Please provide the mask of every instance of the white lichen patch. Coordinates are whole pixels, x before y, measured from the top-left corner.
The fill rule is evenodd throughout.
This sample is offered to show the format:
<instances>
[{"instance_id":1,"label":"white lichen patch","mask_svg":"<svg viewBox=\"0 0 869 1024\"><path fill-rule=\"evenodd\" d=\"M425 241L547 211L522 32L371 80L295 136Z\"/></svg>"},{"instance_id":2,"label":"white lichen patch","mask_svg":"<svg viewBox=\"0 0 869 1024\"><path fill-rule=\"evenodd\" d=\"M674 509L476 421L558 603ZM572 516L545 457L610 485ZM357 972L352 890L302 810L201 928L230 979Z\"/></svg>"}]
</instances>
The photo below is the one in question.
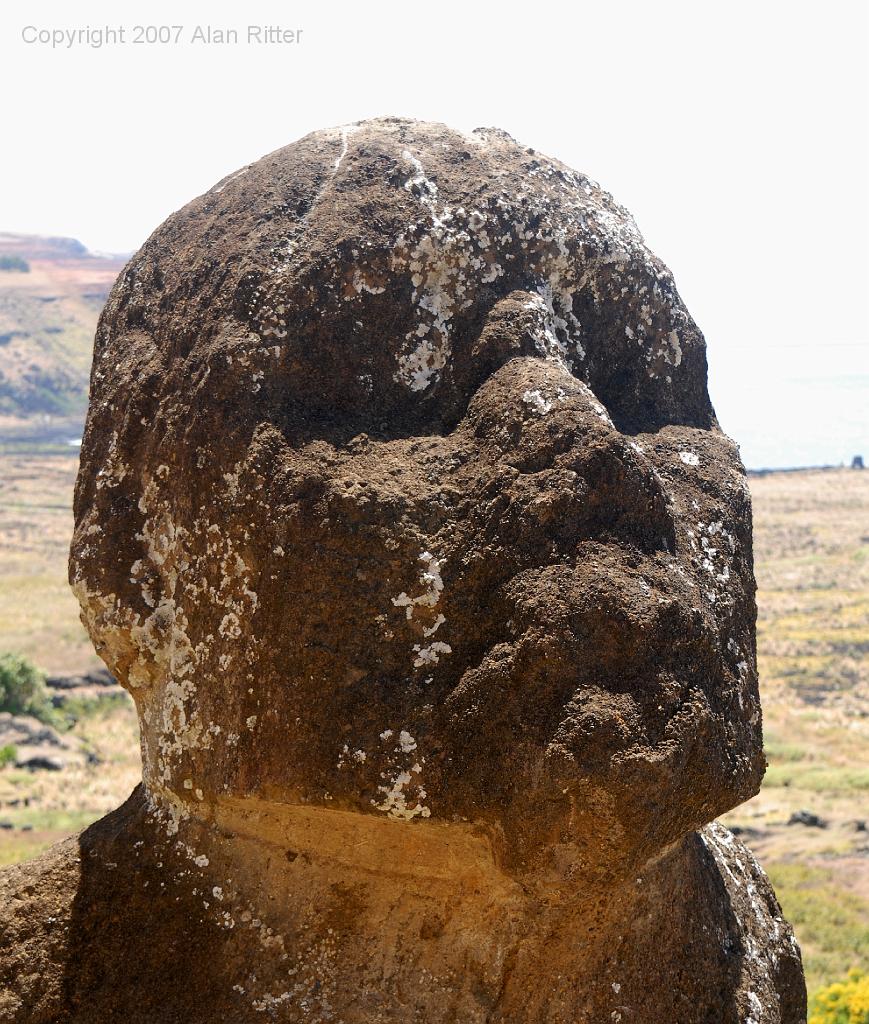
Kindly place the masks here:
<instances>
[{"instance_id":1,"label":"white lichen patch","mask_svg":"<svg viewBox=\"0 0 869 1024\"><path fill-rule=\"evenodd\" d=\"M569 370L569 353L567 344L558 336L549 305L540 294L534 294L530 300L526 302L524 308L537 314L532 333L537 351L546 359L558 363Z\"/></svg>"},{"instance_id":2,"label":"white lichen patch","mask_svg":"<svg viewBox=\"0 0 869 1024\"><path fill-rule=\"evenodd\" d=\"M717 587L725 592L731 576L731 564L737 548L735 537L724 526L722 521L714 521L708 524L701 522L696 523L696 532L688 530L692 548L695 553L695 560L700 567L711 576Z\"/></svg>"},{"instance_id":3,"label":"white lichen patch","mask_svg":"<svg viewBox=\"0 0 869 1024\"><path fill-rule=\"evenodd\" d=\"M441 613L439 613L431 625L423 628L423 632L424 636L428 637L434 634L446 621L445 616Z\"/></svg>"},{"instance_id":4,"label":"white lichen patch","mask_svg":"<svg viewBox=\"0 0 869 1024\"><path fill-rule=\"evenodd\" d=\"M391 745L386 764L379 776L386 781L377 787L382 799L371 799L372 805L395 819L408 821L418 817L429 818L432 812L423 802L427 796L420 777L425 759L418 756L418 740L406 729L399 729L397 734L390 727L380 734L381 742ZM349 754L349 747L345 746L344 757Z\"/></svg>"},{"instance_id":5,"label":"white lichen patch","mask_svg":"<svg viewBox=\"0 0 869 1024\"><path fill-rule=\"evenodd\" d=\"M568 282L569 274L568 252L564 244L563 233L559 232L555 235L558 246L558 258L555 269L549 268L549 277L536 287L543 305L546 326L545 333L548 340L555 338L555 347L561 360L571 369L574 364L574 357L579 360L585 359L585 351L580 339L582 331L581 325L573 313L573 291ZM570 339L571 345L561 340L563 338Z\"/></svg>"},{"instance_id":6,"label":"white lichen patch","mask_svg":"<svg viewBox=\"0 0 869 1024\"><path fill-rule=\"evenodd\" d=\"M419 159L408 150L403 150L401 160L410 165L412 172L403 186L419 200L428 221L428 230L414 241L403 235L396 243L393 258L393 267L410 273L413 286L412 298L417 313L418 325L406 335L407 350L399 356L396 377L414 391L425 391L438 377L451 352L450 323L454 314L461 304L461 267L468 264L466 249L470 236L452 224L452 213L447 209L437 212L438 191L436 184L428 178ZM419 225L412 225L408 235L412 234Z\"/></svg>"},{"instance_id":7,"label":"white lichen patch","mask_svg":"<svg viewBox=\"0 0 869 1024\"><path fill-rule=\"evenodd\" d=\"M122 461L118 448L118 432L114 431L110 439L103 464L96 475L96 489L101 490L105 488L117 488L130 473L129 467Z\"/></svg>"},{"instance_id":8,"label":"white lichen patch","mask_svg":"<svg viewBox=\"0 0 869 1024\"><path fill-rule=\"evenodd\" d=\"M239 638L242 634L241 623L237 615L233 612L228 612L222 619L218 627L219 634L224 638L235 639Z\"/></svg>"},{"instance_id":9,"label":"white lichen patch","mask_svg":"<svg viewBox=\"0 0 869 1024\"><path fill-rule=\"evenodd\" d=\"M361 765L367 761L367 754L365 750L360 748L351 751L349 744L344 744L341 752L338 758L337 767L340 769L352 764Z\"/></svg>"},{"instance_id":10,"label":"white lichen patch","mask_svg":"<svg viewBox=\"0 0 869 1024\"><path fill-rule=\"evenodd\" d=\"M385 286L370 282L366 276L356 267L353 274L352 284L354 289L357 294L366 293L374 295L385 293Z\"/></svg>"},{"instance_id":11,"label":"white lichen patch","mask_svg":"<svg viewBox=\"0 0 869 1024\"><path fill-rule=\"evenodd\" d=\"M681 328L687 320L680 310L672 311L671 276L656 264L629 214L585 178L562 170L537 168L533 176L545 178L547 187L496 195L486 209L451 208L443 203L436 183L427 173L419 157L405 149L400 159L410 168L403 187L417 198L424 216L410 224L394 245L393 269L410 275L417 318L399 358L396 378L413 391L424 391L437 381L452 352L452 337L461 314L481 300L481 291L511 274L511 266L522 267L525 282L531 277L534 299L525 306L537 313L538 324L532 332L541 355L560 362L573 372L586 357L583 326L576 312L578 296L586 292L595 306L612 301L627 305L635 291L642 296L636 324L625 325L625 336L645 348L650 373L656 373L659 362L673 368L682 362ZM636 289L638 275L650 283Z\"/></svg>"},{"instance_id":12,"label":"white lichen patch","mask_svg":"<svg viewBox=\"0 0 869 1024\"><path fill-rule=\"evenodd\" d=\"M606 409L599 401L590 387L582 381L572 376L562 363L562 371L565 375L565 387L550 387L545 390L541 387L525 390L521 396L524 404L531 412L542 417L553 411L557 405L564 403L573 398L581 397L584 404L603 422L610 428L614 429L612 421Z\"/></svg>"},{"instance_id":13,"label":"white lichen patch","mask_svg":"<svg viewBox=\"0 0 869 1024\"><path fill-rule=\"evenodd\" d=\"M686 465L694 467L699 465L700 458L695 452L688 450L682 450L684 451L679 451L678 456L681 461Z\"/></svg>"},{"instance_id":14,"label":"white lichen patch","mask_svg":"<svg viewBox=\"0 0 869 1024\"><path fill-rule=\"evenodd\" d=\"M417 744L413 737L405 730L401 730L399 736L399 748L404 753L408 753L416 750Z\"/></svg>"},{"instance_id":15,"label":"white lichen patch","mask_svg":"<svg viewBox=\"0 0 869 1024\"><path fill-rule=\"evenodd\" d=\"M423 586L422 592L415 597L411 597L404 591L392 600L392 605L405 608L406 618L411 621L416 607L433 608L438 602L444 586L441 574L442 563L427 551L423 551L419 557L423 567L420 573L420 581ZM432 631L445 621L444 616L439 616L440 621Z\"/></svg>"},{"instance_id":16,"label":"white lichen patch","mask_svg":"<svg viewBox=\"0 0 869 1024\"><path fill-rule=\"evenodd\" d=\"M420 578L421 592L414 596L410 596L404 591L391 600L394 607L404 608L407 621L413 620L415 611L422 609L429 611L430 621L420 623L424 638L430 638L447 622L446 617L440 612L432 618L429 610L434 609L440 600L444 587L443 580L441 575L442 563L426 549L418 558L421 565ZM414 644L412 648L412 661L414 669L438 663L440 656L452 652L451 645L440 640L435 640L428 644Z\"/></svg>"},{"instance_id":17,"label":"white lichen patch","mask_svg":"<svg viewBox=\"0 0 869 1024\"><path fill-rule=\"evenodd\" d=\"M409 771L401 770L395 776L387 785L377 787L379 791L384 797L379 803L372 799L372 804L378 809L388 814L391 818L408 821L417 817L428 818L431 814L431 810L422 803L426 796L425 790L418 785ZM416 787L415 801L412 805L409 800L407 790L411 785Z\"/></svg>"},{"instance_id":18,"label":"white lichen patch","mask_svg":"<svg viewBox=\"0 0 869 1024\"><path fill-rule=\"evenodd\" d=\"M142 600L99 594L89 582L88 552L80 547L73 554L73 584L91 637L109 665L139 697L142 721L143 770L146 786L192 792L174 773L184 759L189 772L191 754L211 748L221 729L206 718L196 683L201 673L228 669L234 656L255 640L244 639L247 624L259 601L252 587L253 569L247 565L236 542L218 525L203 517L182 525L175 521L173 488L169 468L163 465L143 486L137 504L144 521L135 537L141 547L130 567L128 579ZM213 502L233 501L238 494L239 466L219 483ZM201 622L209 604L218 611L216 634L195 635L190 622Z\"/></svg>"},{"instance_id":19,"label":"white lichen patch","mask_svg":"<svg viewBox=\"0 0 869 1024\"><path fill-rule=\"evenodd\" d=\"M545 415L551 411L553 407L553 403L545 398L539 389L528 389L523 393L522 398L523 402L531 409L541 415Z\"/></svg>"},{"instance_id":20,"label":"white lichen patch","mask_svg":"<svg viewBox=\"0 0 869 1024\"><path fill-rule=\"evenodd\" d=\"M437 664L440 659L440 655L453 653L450 645L444 642L436 641L431 644L424 647L415 644L413 648L415 655L413 662L413 667L418 668L432 664Z\"/></svg>"},{"instance_id":21,"label":"white lichen patch","mask_svg":"<svg viewBox=\"0 0 869 1024\"><path fill-rule=\"evenodd\" d=\"M155 788L146 788L148 811L156 821L162 824L168 837L177 835L181 823L191 816L185 803L175 794L170 791L157 787Z\"/></svg>"}]
</instances>

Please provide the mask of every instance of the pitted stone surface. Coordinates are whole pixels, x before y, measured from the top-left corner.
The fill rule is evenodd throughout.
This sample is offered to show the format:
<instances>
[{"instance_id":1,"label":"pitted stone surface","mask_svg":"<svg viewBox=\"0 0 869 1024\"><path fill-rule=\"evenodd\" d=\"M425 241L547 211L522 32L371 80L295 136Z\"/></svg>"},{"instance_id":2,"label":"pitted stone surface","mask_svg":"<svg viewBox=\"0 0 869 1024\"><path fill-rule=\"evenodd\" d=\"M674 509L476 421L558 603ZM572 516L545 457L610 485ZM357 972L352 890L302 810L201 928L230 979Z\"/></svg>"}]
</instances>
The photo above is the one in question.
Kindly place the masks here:
<instances>
[{"instance_id":1,"label":"pitted stone surface","mask_svg":"<svg viewBox=\"0 0 869 1024\"><path fill-rule=\"evenodd\" d=\"M144 787L113 825L94 826L93 854L136 834L150 864L169 865L177 902L201 915L196 940L209 962L182 968L194 998L183 1019L386 1021L799 1021L800 959L768 885L723 831L693 832L756 791L764 768L755 657L750 501L736 447L719 429L707 395L704 344L665 267L650 253L630 215L592 181L490 129L465 136L439 125L384 119L313 134L227 178L160 226L119 278L98 325L69 573L86 625L104 662L135 697L142 724ZM92 888L92 920L110 916L111 899ZM98 984L72 981L96 1000Z\"/></svg>"}]
</instances>

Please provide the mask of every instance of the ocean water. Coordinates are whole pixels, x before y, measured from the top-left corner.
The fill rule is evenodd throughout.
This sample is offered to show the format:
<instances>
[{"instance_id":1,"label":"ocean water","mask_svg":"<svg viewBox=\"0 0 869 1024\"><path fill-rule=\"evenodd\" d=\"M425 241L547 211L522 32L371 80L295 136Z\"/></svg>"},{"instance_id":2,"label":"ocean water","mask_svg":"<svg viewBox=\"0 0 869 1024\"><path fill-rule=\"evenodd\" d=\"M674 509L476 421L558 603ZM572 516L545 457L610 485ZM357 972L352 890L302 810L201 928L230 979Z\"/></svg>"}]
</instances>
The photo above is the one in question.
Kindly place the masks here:
<instances>
[{"instance_id":1,"label":"ocean water","mask_svg":"<svg viewBox=\"0 0 869 1024\"><path fill-rule=\"evenodd\" d=\"M869 467L869 343L819 343L815 345L770 345L719 347L709 344L709 391L723 429L739 444L745 465L749 469L848 464L859 453Z\"/></svg>"}]
</instances>

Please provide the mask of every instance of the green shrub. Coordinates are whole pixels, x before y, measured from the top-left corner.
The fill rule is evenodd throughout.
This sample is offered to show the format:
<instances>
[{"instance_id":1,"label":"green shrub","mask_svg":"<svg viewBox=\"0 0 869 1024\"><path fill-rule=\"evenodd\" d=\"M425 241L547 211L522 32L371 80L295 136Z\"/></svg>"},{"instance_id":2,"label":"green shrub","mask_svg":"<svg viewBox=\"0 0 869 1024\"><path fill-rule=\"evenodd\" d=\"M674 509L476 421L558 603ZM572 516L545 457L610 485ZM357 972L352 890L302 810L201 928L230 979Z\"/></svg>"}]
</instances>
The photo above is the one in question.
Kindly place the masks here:
<instances>
[{"instance_id":1,"label":"green shrub","mask_svg":"<svg viewBox=\"0 0 869 1024\"><path fill-rule=\"evenodd\" d=\"M57 717L48 697L43 674L25 658L19 655L8 653L0 655L0 711L5 711L17 715L30 715L53 725Z\"/></svg>"},{"instance_id":2,"label":"green shrub","mask_svg":"<svg viewBox=\"0 0 869 1024\"><path fill-rule=\"evenodd\" d=\"M8 744L0 747L0 768L4 767L15 762L17 758L17 749L13 744Z\"/></svg>"}]
</instances>

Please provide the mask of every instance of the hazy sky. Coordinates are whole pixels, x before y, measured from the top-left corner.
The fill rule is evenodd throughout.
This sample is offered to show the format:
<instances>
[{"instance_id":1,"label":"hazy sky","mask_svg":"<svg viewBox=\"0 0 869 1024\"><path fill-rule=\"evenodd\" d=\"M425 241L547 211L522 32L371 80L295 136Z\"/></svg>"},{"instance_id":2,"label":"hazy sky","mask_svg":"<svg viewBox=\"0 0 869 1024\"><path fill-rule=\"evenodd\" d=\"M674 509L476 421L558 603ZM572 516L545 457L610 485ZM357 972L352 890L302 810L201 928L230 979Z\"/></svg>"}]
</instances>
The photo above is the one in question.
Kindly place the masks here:
<instances>
[{"instance_id":1,"label":"hazy sky","mask_svg":"<svg viewBox=\"0 0 869 1024\"><path fill-rule=\"evenodd\" d=\"M491 124L595 177L633 212L651 247L667 262L710 347L711 388L722 423L742 444L747 463L836 461L862 449L869 458L869 300L869 99L866 2L604 2L462 3L258 2L5 2L0 13L3 148L0 230L72 235L98 250L131 251L172 211L231 171L313 129L386 113L444 121L464 129ZM23 43L21 30L125 26L130 40L136 25L184 25L183 43L60 48ZM249 23L303 29L296 45L246 45ZM239 29L239 46L195 45L189 40L196 25Z\"/></svg>"}]
</instances>

